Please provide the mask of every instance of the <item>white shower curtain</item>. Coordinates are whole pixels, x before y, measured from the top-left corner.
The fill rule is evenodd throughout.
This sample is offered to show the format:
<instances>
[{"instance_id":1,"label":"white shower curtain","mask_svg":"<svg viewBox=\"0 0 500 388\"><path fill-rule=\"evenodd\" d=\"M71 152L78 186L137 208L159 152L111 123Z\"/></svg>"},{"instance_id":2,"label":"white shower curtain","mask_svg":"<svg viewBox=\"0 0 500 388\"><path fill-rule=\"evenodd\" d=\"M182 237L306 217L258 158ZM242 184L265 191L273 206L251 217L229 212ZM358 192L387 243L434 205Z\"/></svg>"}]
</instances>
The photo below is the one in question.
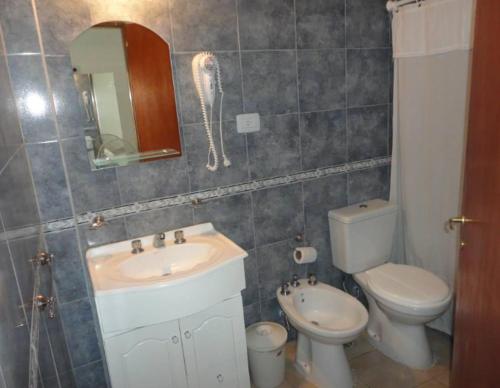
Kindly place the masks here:
<instances>
[{"instance_id":1,"label":"white shower curtain","mask_svg":"<svg viewBox=\"0 0 500 388\"><path fill-rule=\"evenodd\" d=\"M401 206L397 237L393 252L393 261L422 267L441 277L453 289L458 248L457 233L445 231L445 220L460 214L460 200L467 113L468 86L474 0L425 0L419 4L405 5L392 15L394 62L394 94L393 157L391 179L391 199ZM433 328L452 334L452 312L450 308L442 317L430 324Z\"/></svg>"}]
</instances>

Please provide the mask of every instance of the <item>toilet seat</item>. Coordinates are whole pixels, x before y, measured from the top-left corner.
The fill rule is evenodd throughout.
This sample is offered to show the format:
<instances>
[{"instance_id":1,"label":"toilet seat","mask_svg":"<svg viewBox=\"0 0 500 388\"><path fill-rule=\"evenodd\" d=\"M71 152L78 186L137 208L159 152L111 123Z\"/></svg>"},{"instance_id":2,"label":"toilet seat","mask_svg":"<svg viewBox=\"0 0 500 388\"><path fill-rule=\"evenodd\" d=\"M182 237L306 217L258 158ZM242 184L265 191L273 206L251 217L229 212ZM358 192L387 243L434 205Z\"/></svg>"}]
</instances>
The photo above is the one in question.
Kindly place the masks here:
<instances>
[{"instance_id":1,"label":"toilet seat","mask_svg":"<svg viewBox=\"0 0 500 388\"><path fill-rule=\"evenodd\" d=\"M451 297L450 291L446 283L434 274L421 268L401 264L387 263L366 271L356 276L359 280L366 284L370 293L378 300L393 309L403 312L417 314L428 314L435 310L448 303Z\"/></svg>"}]
</instances>

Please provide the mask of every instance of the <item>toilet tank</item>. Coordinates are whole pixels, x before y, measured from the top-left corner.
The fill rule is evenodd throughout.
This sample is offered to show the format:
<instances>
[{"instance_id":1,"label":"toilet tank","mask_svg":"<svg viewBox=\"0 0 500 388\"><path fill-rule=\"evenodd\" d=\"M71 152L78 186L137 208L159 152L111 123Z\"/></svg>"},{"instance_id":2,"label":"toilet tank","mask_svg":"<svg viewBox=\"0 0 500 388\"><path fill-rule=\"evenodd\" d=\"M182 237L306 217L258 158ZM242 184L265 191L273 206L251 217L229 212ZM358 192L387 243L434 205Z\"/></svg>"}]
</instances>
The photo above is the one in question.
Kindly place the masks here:
<instances>
[{"instance_id":1,"label":"toilet tank","mask_svg":"<svg viewBox=\"0 0 500 388\"><path fill-rule=\"evenodd\" d=\"M330 235L333 263L335 267L349 274L361 272L384 263L390 258L396 221L397 205L380 199L375 199L346 207L329 211L328 215L329 219Z\"/></svg>"}]
</instances>

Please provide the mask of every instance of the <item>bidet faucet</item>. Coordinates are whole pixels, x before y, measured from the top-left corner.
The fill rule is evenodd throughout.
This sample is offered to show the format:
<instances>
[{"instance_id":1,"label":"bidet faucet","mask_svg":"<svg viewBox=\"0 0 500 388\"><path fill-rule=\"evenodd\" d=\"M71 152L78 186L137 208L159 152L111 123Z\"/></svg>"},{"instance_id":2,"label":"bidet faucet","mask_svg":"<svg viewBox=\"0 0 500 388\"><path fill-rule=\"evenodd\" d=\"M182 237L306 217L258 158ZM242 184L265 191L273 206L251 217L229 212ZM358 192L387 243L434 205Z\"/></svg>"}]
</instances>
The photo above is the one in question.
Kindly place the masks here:
<instances>
[{"instance_id":1,"label":"bidet faucet","mask_svg":"<svg viewBox=\"0 0 500 388\"><path fill-rule=\"evenodd\" d=\"M291 284L291 286L295 288L299 286L300 286L299 278L297 274L293 274Z\"/></svg>"},{"instance_id":2,"label":"bidet faucet","mask_svg":"<svg viewBox=\"0 0 500 388\"><path fill-rule=\"evenodd\" d=\"M153 246L156 248L161 248L165 247L165 233L157 233L159 234L155 234L153 240Z\"/></svg>"},{"instance_id":3,"label":"bidet faucet","mask_svg":"<svg viewBox=\"0 0 500 388\"><path fill-rule=\"evenodd\" d=\"M289 285L287 281L283 281L281 287L281 292L280 290L281 295L288 295L292 292L289 289Z\"/></svg>"},{"instance_id":4,"label":"bidet faucet","mask_svg":"<svg viewBox=\"0 0 500 388\"><path fill-rule=\"evenodd\" d=\"M175 240L174 243L177 244L182 244L186 242L186 240L184 237L184 233L182 230L178 230L174 232L174 236Z\"/></svg>"},{"instance_id":5,"label":"bidet faucet","mask_svg":"<svg viewBox=\"0 0 500 388\"><path fill-rule=\"evenodd\" d=\"M313 286L317 284L318 282L317 278L316 278L315 274L311 273L308 276L308 283L309 285L313 285Z\"/></svg>"}]
</instances>

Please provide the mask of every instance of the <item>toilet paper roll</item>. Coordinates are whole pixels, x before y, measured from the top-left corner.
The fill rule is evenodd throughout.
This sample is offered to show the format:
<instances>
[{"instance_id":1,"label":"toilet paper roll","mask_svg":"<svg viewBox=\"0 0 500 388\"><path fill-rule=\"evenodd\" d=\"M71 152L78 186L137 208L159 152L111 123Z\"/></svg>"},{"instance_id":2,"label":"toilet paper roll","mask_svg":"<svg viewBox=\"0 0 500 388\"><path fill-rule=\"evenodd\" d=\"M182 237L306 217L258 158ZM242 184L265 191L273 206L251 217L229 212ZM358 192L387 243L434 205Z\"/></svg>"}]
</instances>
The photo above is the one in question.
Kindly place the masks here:
<instances>
[{"instance_id":1,"label":"toilet paper roll","mask_svg":"<svg viewBox=\"0 0 500 388\"><path fill-rule=\"evenodd\" d=\"M312 263L316 261L317 256L317 252L315 248L313 247L297 247L299 248L295 248L293 255L294 261L298 264L303 264Z\"/></svg>"}]
</instances>

